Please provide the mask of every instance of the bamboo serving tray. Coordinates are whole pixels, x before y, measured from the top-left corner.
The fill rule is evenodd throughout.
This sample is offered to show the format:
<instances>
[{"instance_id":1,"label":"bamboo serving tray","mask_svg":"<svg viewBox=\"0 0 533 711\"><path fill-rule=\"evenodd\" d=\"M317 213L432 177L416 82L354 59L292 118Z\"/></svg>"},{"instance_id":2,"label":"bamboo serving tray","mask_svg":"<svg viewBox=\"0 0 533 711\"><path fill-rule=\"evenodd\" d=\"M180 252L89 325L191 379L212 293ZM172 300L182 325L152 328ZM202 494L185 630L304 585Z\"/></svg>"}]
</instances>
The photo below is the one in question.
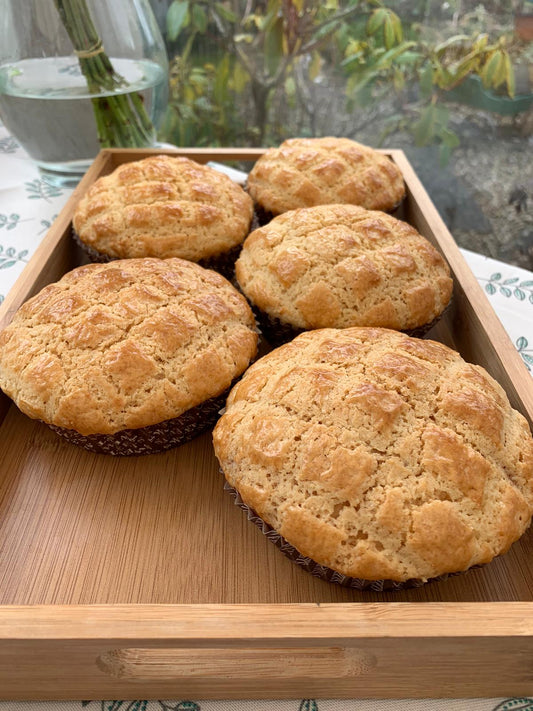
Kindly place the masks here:
<instances>
[{"instance_id":1,"label":"bamboo serving tray","mask_svg":"<svg viewBox=\"0 0 533 711\"><path fill-rule=\"evenodd\" d=\"M359 592L316 579L284 557L250 522L224 491L209 433L164 454L133 458L96 455L68 444L45 426L26 417L0 393L0 697L4 699L298 698L527 696L533 694L533 533L531 529L504 555L483 568L404 592ZM533 423L533 391L531 378L402 151L386 152L402 170L408 190L401 214L446 256L455 280L454 305L429 336L458 349L466 359L483 365L505 388L512 403ZM22 302L81 261L69 232L74 207L94 180L122 163L140 158L154 151L103 150L66 205L0 309L0 329L6 325ZM200 161L255 161L262 150L201 150L157 151L178 153Z\"/></svg>"}]
</instances>

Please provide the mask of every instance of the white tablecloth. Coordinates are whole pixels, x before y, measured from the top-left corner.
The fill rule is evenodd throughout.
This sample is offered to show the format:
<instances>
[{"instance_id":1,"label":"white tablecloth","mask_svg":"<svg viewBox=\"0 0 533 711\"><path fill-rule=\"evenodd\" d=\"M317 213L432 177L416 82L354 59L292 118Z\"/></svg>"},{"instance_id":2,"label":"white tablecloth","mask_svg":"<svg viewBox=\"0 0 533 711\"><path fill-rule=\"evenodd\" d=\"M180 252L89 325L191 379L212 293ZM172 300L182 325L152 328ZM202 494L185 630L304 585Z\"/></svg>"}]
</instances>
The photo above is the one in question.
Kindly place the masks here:
<instances>
[{"instance_id":1,"label":"white tablecloth","mask_svg":"<svg viewBox=\"0 0 533 711\"><path fill-rule=\"evenodd\" d=\"M41 175L22 149L0 123L0 303L13 285L73 190L59 187ZM428 700L317 700L309 699L282 701L222 701L182 700L136 701L0 702L0 711L115 711L533 711L533 698ZM533 376L533 273L468 251L462 252Z\"/></svg>"}]
</instances>

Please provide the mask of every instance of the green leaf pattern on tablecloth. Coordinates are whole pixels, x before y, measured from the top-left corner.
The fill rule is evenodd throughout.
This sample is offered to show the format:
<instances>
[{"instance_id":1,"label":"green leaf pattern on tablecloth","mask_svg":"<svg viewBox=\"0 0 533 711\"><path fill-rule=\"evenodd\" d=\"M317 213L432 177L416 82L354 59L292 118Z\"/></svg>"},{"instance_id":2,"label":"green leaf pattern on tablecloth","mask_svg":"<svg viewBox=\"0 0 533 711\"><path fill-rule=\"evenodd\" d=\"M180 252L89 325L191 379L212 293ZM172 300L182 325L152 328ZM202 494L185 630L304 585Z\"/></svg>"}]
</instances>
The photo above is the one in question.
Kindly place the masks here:
<instances>
[{"instance_id":1,"label":"green leaf pattern on tablecloth","mask_svg":"<svg viewBox=\"0 0 533 711\"><path fill-rule=\"evenodd\" d=\"M533 280L526 280L520 281L520 277L513 277L502 280L502 273L493 273L488 279L477 277L479 281L486 281L485 288L486 293L492 296L498 293L508 298L513 297L521 301L528 299L529 303L533 304Z\"/></svg>"},{"instance_id":2,"label":"green leaf pattern on tablecloth","mask_svg":"<svg viewBox=\"0 0 533 711\"><path fill-rule=\"evenodd\" d=\"M190 700L174 701L148 700L124 701L116 701L82 701L82 708L92 704L100 706L100 711L202 711L200 703ZM517 697L505 699L497 704L491 711L533 711L533 698L524 698ZM281 702L286 708L294 702L294 711L320 711L318 702L314 699L303 699L292 702L287 700ZM354 711L359 708L357 700L350 700L350 708ZM458 708L452 700L450 708ZM340 700L338 709L342 709ZM429 702L427 708L432 708ZM256 704L260 702L250 702ZM376 703L376 708L380 707ZM366 706L366 702L362 701Z\"/></svg>"},{"instance_id":3,"label":"green leaf pattern on tablecloth","mask_svg":"<svg viewBox=\"0 0 533 711\"><path fill-rule=\"evenodd\" d=\"M81 701L82 709L92 704L98 705L101 711L202 711L200 703L190 700L169 701L155 700L151 701L145 700L136 700L132 701L116 700L111 701L106 700L102 701ZM313 699L303 699L300 701L294 701L294 711L319 711L319 706L317 701ZM298 709L295 704L299 704Z\"/></svg>"},{"instance_id":4,"label":"green leaf pattern on tablecloth","mask_svg":"<svg viewBox=\"0 0 533 711\"><path fill-rule=\"evenodd\" d=\"M17 253L16 249L13 247L6 248L5 250L3 245L0 245L0 270L8 268L14 266L18 262L22 262L27 263L28 250L22 250Z\"/></svg>"},{"instance_id":5,"label":"green leaf pattern on tablecloth","mask_svg":"<svg viewBox=\"0 0 533 711\"><path fill-rule=\"evenodd\" d=\"M13 213L9 215L5 214L0 214L0 229L4 228L7 230L11 230L16 228L20 220L20 215L16 214L17 213Z\"/></svg>"},{"instance_id":6,"label":"green leaf pattern on tablecloth","mask_svg":"<svg viewBox=\"0 0 533 711\"><path fill-rule=\"evenodd\" d=\"M529 344L527 339L523 335L516 340L515 344L518 351L524 361L526 366L529 371L531 371L533 367L533 348L528 348Z\"/></svg>"},{"instance_id":7,"label":"green leaf pattern on tablecloth","mask_svg":"<svg viewBox=\"0 0 533 711\"><path fill-rule=\"evenodd\" d=\"M11 154L16 152L20 147L16 140L12 136L8 136L0 139L0 153Z\"/></svg>"},{"instance_id":8,"label":"green leaf pattern on tablecloth","mask_svg":"<svg viewBox=\"0 0 533 711\"><path fill-rule=\"evenodd\" d=\"M48 230L57 217L59 215L55 214L49 219L51 220L42 219L40 222L42 228L38 234L42 234Z\"/></svg>"},{"instance_id":9,"label":"green leaf pattern on tablecloth","mask_svg":"<svg viewBox=\"0 0 533 711\"><path fill-rule=\"evenodd\" d=\"M492 711L533 711L533 698L511 698L507 699L496 706Z\"/></svg>"},{"instance_id":10,"label":"green leaf pattern on tablecloth","mask_svg":"<svg viewBox=\"0 0 533 711\"><path fill-rule=\"evenodd\" d=\"M201 711L201 707L197 702L189 700L171 701L166 701L156 700L152 701L146 700L105 700L101 701L81 701L83 709L93 703L100 706L100 711L146 711L150 705L150 711Z\"/></svg>"},{"instance_id":11,"label":"green leaf pattern on tablecloth","mask_svg":"<svg viewBox=\"0 0 533 711\"><path fill-rule=\"evenodd\" d=\"M64 192L62 188L54 183L52 179L51 179L46 176L35 179L31 181L25 182L25 188L28 194L28 199L43 199L49 202L51 198L60 197Z\"/></svg>"}]
</instances>

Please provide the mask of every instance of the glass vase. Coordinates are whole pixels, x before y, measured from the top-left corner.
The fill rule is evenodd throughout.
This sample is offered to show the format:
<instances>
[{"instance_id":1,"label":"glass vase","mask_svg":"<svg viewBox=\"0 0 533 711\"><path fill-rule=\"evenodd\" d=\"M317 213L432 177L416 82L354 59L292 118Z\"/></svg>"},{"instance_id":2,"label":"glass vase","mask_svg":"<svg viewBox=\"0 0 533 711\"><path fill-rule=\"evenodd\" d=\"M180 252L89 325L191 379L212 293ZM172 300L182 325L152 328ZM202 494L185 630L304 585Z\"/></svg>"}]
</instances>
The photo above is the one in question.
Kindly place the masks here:
<instances>
[{"instance_id":1,"label":"glass vase","mask_svg":"<svg viewBox=\"0 0 533 711\"><path fill-rule=\"evenodd\" d=\"M168 88L168 64L163 40L148 0L6 0L0 0L0 117L8 129L42 170L59 175L81 175L102 147L147 147L155 144L157 129L166 105Z\"/></svg>"}]
</instances>

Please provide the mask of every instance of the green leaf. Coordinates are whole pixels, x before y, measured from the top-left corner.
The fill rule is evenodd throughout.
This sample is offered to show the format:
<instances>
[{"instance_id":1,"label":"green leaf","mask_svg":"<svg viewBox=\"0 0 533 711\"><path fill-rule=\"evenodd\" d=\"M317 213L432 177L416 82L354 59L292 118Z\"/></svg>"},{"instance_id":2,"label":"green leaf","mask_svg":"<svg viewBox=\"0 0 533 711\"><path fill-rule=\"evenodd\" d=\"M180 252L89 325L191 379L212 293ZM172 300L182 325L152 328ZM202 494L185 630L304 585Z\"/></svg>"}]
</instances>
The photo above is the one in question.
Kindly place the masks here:
<instances>
[{"instance_id":1,"label":"green leaf","mask_svg":"<svg viewBox=\"0 0 533 711\"><path fill-rule=\"evenodd\" d=\"M166 20L168 40L175 41L179 35L182 28L187 25L189 10L189 3L184 0L173 0L173 1L168 10Z\"/></svg>"},{"instance_id":2,"label":"green leaf","mask_svg":"<svg viewBox=\"0 0 533 711\"><path fill-rule=\"evenodd\" d=\"M505 297L510 298L512 294L512 292L509 288L505 287L501 286L503 287L500 287L500 293L505 296Z\"/></svg>"},{"instance_id":3,"label":"green leaf","mask_svg":"<svg viewBox=\"0 0 533 711\"><path fill-rule=\"evenodd\" d=\"M204 34L207 28L208 20L205 10L200 5L195 2L192 7L192 22L193 26L199 33Z\"/></svg>"},{"instance_id":4,"label":"green leaf","mask_svg":"<svg viewBox=\"0 0 533 711\"><path fill-rule=\"evenodd\" d=\"M498 281L500 280L502 276L501 273L494 273L490 278L491 281Z\"/></svg>"},{"instance_id":5,"label":"green leaf","mask_svg":"<svg viewBox=\"0 0 533 711\"><path fill-rule=\"evenodd\" d=\"M218 2L220 3L215 3L215 7L220 16L227 21L231 23L237 23L237 18L236 14L222 3Z\"/></svg>"},{"instance_id":6,"label":"green leaf","mask_svg":"<svg viewBox=\"0 0 533 711\"><path fill-rule=\"evenodd\" d=\"M445 145L450 149L454 149L460 145L460 140L456 133L448 129L444 129L441 133L441 139L444 145Z\"/></svg>"},{"instance_id":7,"label":"green leaf","mask_svg":"<svg viewBox=\"0 0 533 711\"><path fill-rule=\"evenodd\" d=\"M259 20L257 24L259 30L263 32L270 30L278 18L278 7L276 3L267 14L263 16L259 16Z\"/></svg>"},{"instance_id":8,"label":"green leaf","mask_svg":"<svg viewBox=\"0 0 533 711\"><path fill-rule=\"evenodd\" d=\"M400 65L412 65L421 59L422 55L415 51L406 51L396 60L396 64Z\"/></svg>"},{"instance_id":9,"label":"green leaf","mask_svg":"<svg viewBox=\"0 0 533 711\"><path fill-rule=\"evenodd\" d=\"M381 56L377 61L375 67L381 70L389 68L395 60L407 50L414 46L416 44L413 42L405 42L385 52Z\"/></svg>"},{"instance_id":10,"label":"green leaf","mask_svg":"<svg viewBox=\"0 0 533 711\"><path fill-rule=\"evenodd\" d=\"M533 287L533 280L526 280L528 281L524 281L519 284L520 287Z\"/></svg>"},{"instance_id":11,"label":"green leaf","mask_svg":"<svg viewBox=\"0 0 533 711\"><path fill-rule=\"evenodd\" d=\"M488 294L493 295L495 294L497 290L495 286L491 283L490 282L485 285L485 289Z\"/></svg>"},{"instance_id":12,"label":"green leaf","mask_svg":"<svg viewBox=\"0 0 533 711\"><path fill-rule=\"evenodd\" d=\"M274 74L280 62L283 58L283 22L281 18L278 18L278 20L265 35L264 48L264 59L267 70L270 74Z\"/></svg>"},{"instance_id":13,"label":"green leaf","mask_svg":"<svg viewBox=\"0 0 533 711\"><path fill-rule=\"evenodd\" d=\"M450 158L451 153L451 149L446 143L442 143L439 148L439 162L441 167L445 167L448 163Z\"/></svg>"},{"instance_id":14,"label":"green leaf","mask_svg":"<svg viewBox=\"0 0 533 711\"><path fill-rule=\"evenodd\" d=\"M366 31L368 35L373 35L378 31L385 21L387 16L387 11L383 8L379 8L374 10L370 16L366 27Z\"/></svg>"},{"instance_id":15,"label":"green leaf","mask_svg":"<svg viewBox=\"0 0 533 711\"><path fill-rule=\"evenodd\" d=\"M387 16L383 25L384 31L384 39L386 48L389 49L393 48L395 46L396 38L393 22L391 17Z\"/></svg>"},{"instance_id":16,"label":"green leaf","mask_svg":"<svg viewBox=\"0 0 533 711\"><path fill-rule=\"evenodd\" d=\"M397 43L401 43L403 40L403 29L401 21L399 17L393 12L391 12L391 16L396 40Z\"/></svg>"},{"instance_id":17,"label":"green leaf","mask_svg":"<svg viewBox=\"0 0 533 711\"><path fill-rule=\"evenodd\" d=\"M431 63L427 62L422 69L420 75L419 84L422 97L427 99L431 96L433 89L433 68Z\"/></svg>"},{"instance_id":18,"label":"green leaf","mask_svg":"<svg viewBox=\"0 0 533 711\"><path fill-rule=\"evenodd\" d=\"M502 283L506 285L513 284L514 284L519 281L519 277L515 277L513 278L505 279Z\"/></svg>"},{"instance_id":19,"label":"green leaf","mask_svg":"<svg viewBox=\"0 0 533 711\"><path fill-rule=\"evenodd\" d=\"M443 52L451 46L458 43L462 43L471 39L468 35L456 35L449 38L445 41L437 45L434 50L437 55L438 56L442 55Z\"/></svg>"},{"instance_id":20,"label":"green leaf","mask_svg":"<svg viewBox=\"0 0 533 711\"><path fill-rule=\"evenodd\" d=\"M485 64L482 70L481 75L482 80L485 87L490 87L493 85L494 79L498 71L500 66L500 62L504 62L500 52L494 52Z\"/></svg>"},{"instance_id":21,"label":"green leaf","mask_svg":"<svg viewBox=\"0 0 533 711\"><path fill-rule=\"evenodd\" d=\"M223 59L220 62L217 68L213 89L213 95L216 103L220 105L223 104L226 97L230 70L230 63L229 54L225 54Z\"/></svg>"},{"instance_id":22,"label":"green leaf","mask_svg":"<svg viewBox=\"0 0 533 711\"><path fill-rule=\"evenodd\" d=\"M320 28L320 29L313 33L312 38L313 40L317 40L322 39L330 35L337 27L337 22L328 22Z\"/></svg>"},{"instance_id":23,"label":"green leaf","mask_svg":"<svg viewBox=\"0 0 533 711\"><path fill-rule=\"evenodd\" d=\"M514 291L514 296L521 301L525 300L526 296L525 292L520 289L517 286Z\"/></svg>"},{"instance_id":24,"label":"green leaf","mask_svg":"<svg viewBox=\"0 0 533 711\"><path fill-rule=\"evenodd\" d=\"M420 119L414 124L414 133L415 145L420 146L427 145L435 135L435 108L433 104L431 104L422 111Z\"/></svg>"},{"instance_id":25,"label":"green leaf","mask_svg":"<svg viewBox=\"0 0 533 711\"><path fill-rule=\"evenodd\" d=\"M505 66L506 76L507 90L510 97L513 98L515 94L515 75L511 60L507 52L505 52Z\"/></svg>"},{"instance_id":26,"label":"green leaf","mask_svg":"<svg viewBox=\"0 0 533 711\"><path fill-rule=\"evenodd\" d=\"M435 121L442 127L446 127L449 121L450 114L449 109L445 106L441 104L435 104L434 109ZM452 135L456 135L451 132L449 132Z\"/></svg>"},{"instance_id":27,"label":"green leaf","mask_svg":"<svg viewBox=\"0 0 533 711\"><path fill-rule=\"evenodd\" d=\"M520 350L526 349L528 346L528 340L524 337L522 336L517 339L516 343L516 347Z\"/></svg>"},{"instance_id":28,"label":"green leaf","mask_svg":"<svg viewBox=\"0 0 533 711\"><path fill-rule=\"evenodd\" d=\"M0 264L0 269L6 269L11 267L15 265L16 264L16 260L11 260L13 261L4 261L4 262Z\"/></svg>"}]
</instances>

